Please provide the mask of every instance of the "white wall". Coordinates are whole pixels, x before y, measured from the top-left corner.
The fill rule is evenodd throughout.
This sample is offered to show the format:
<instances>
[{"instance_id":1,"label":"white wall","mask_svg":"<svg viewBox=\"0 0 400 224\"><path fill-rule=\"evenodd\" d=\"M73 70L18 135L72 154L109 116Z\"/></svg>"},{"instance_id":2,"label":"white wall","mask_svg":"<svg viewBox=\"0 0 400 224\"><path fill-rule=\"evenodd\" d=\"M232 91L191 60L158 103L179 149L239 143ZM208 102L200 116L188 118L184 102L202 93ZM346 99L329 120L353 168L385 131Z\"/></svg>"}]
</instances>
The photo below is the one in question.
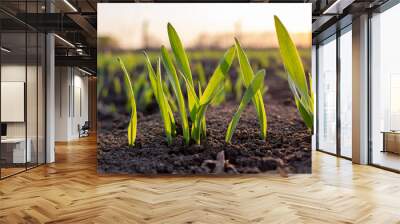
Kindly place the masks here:
<instances>
[{"instance_id":1,"label":"white wall","mask_svg":"<svg viewBox=\"0 0 400 224\"><path fill-rule=\"evenodd\" d=\"M88 120L88 79L86 76L82 76L82 73L79 72L78 75L76 74L77 70L74 70L75 73L74 78L74 84L73 82L74 88L73 96L74 100L74 106L72 109L72 117L71 124L72 128L71 132L72 136L77 137L79 137L78 128L78 124L82 126L86 120L87 122Z\"/></svg>"},{"instance_id":2,"label":"white wall","mask_svg":"<svg viewBox=\"0 0 400 224\"><path fill-rule=\"evenodd\" d=\"M56 80L55 87L56 85L55 98L55 141L68 141L79 138L78 125L83 125L85 121L88 121L88 78L81 72L78 69L70 67L56 67Z\"/></svg>"},{"instance_id":3,"label":"white wall","mask_svg":"<svg viewBox=\"0 0 400 224\"><path fill-rule=\"evenodd\" d=\"M67 141L68 139L69 126L68 122L69 118L69 103L68 105L69 97L69 87L70 81L69 68L65 67L56 67L55 70L55 141Z\"/></svg>"},{"instance_id":4,"label":"white wall","mask_svg":"<svg viewBox=\"0 0 400 224\"><path fill-rule=\"evenodd\" d=\"M1 66L1 81L12 81L25 82L26 70L26 69L25 65L17 65L7 64ZM10 137L25 137L25 122L7 122L7 136ZM28 67L28 72L34 68L28 66ZM1 108L1 110L7 110L7 108Z\"/></svg>"}]
</instances>

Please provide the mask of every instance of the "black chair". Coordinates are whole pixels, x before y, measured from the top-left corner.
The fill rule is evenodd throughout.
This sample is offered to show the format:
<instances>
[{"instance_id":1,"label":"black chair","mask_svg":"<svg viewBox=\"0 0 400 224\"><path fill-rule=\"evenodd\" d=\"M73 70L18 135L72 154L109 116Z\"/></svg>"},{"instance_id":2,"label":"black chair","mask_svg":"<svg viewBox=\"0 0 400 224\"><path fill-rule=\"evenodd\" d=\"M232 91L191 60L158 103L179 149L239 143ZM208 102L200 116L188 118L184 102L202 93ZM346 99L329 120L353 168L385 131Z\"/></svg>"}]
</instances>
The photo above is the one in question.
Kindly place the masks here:
<instances>
[{"instance_id":1,"label":"black chair","mask_svg":"<svg viewBox=\"0 0 400 224\"><path fill-rule=\"evenodd\" d=\"M80 128L80 125L78 125L79 137L79 138L84 137L90 136L89 135L90 125L89 121L85 121L84 126L83 124Z\"/></svg>"}]
</instances>

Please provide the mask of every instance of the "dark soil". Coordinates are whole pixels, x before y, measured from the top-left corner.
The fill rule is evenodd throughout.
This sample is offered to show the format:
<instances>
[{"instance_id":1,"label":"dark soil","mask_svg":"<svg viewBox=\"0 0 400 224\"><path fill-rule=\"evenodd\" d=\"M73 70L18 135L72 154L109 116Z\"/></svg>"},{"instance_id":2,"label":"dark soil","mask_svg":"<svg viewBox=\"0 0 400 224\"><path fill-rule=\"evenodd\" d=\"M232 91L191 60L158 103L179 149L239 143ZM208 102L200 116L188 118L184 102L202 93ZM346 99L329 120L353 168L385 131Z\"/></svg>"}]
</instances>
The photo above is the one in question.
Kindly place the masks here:
<instances>
[{"instance_id":1,"label":"dark soil","mask_svg":"<svg viewBox=\"0 0 400 224\"><path fill-rule=\"evenodd\" d=\"M282 173L311 173L311 134L299 116L291 94L287 87L287 81L275 76L268 76L266 82L269 91L264 96L268 121L268 134L266 142L259 139L259 126L253 105L249 104L243 114L230 144L224 142L227 127L239 103L231 101L217 107L210 107L207 112L207 138L202 140L202 145L192 144L185 146L179 129L178 135L169 147L166 143L162 120L158 113L146 115L140 113L138 117L138 132L135 147L128 147L126 127L129 121L129 114L115 114L99 112L98 153L98 172L104 173L153 174L211 174L261 173L271 171L278 171Z\"/></svg>"}]
</instances>

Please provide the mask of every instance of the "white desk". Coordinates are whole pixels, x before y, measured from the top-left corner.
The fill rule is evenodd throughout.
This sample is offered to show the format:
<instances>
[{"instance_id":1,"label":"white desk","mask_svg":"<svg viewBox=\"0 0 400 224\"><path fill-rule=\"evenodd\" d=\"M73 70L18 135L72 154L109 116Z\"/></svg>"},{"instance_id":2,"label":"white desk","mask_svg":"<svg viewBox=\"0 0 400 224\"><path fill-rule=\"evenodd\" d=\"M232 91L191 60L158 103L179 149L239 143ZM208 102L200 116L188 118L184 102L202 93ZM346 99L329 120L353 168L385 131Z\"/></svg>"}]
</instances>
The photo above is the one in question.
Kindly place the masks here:
<instances>
[{"instance_id":1,"label":"white desk","mask_svg":"<svg viewBox=\"0 0 400 224\"><path fill-rule=\"evenodd\" d=\"M4 146L8 147L12 146L13 154L13 158L12 162L15 163L20 163L31 162L31 147L32 143L30 137L29 139L28 137L25 143L25 138L4 138L6 139L1 139L1 143L3 148ZM27 143L26 152L25 151L25 145L27 141Z\"/></svg>"}]
</instances>

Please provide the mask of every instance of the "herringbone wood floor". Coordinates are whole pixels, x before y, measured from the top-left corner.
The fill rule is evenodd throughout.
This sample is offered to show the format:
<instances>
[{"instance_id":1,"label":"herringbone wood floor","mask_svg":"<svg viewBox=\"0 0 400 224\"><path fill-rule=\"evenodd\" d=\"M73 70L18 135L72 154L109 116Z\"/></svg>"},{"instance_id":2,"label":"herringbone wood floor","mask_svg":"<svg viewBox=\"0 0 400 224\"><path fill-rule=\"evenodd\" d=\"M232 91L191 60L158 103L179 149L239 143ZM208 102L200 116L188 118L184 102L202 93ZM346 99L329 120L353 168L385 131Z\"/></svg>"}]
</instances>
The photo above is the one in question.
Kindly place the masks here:
<instances>
[{"instance_id":1,"label":"herringbone wood floor","mask_svg":"<svg viewBox=\"0 0 400 224\"><path fill-rule=\"evenodd\" d=\"M10 178L0 181L0 223L179 223L374 223L400 223L400 175L381 170L373 167L353 165L348 161L317 152L313 154L313 175L295 175L288 178L267 175L217 178L218 177L163 177L99 176L96 172L96 140L92 137L80 141L57 145L57 163L40 167Z\"/></svg>"}]
</instances>

